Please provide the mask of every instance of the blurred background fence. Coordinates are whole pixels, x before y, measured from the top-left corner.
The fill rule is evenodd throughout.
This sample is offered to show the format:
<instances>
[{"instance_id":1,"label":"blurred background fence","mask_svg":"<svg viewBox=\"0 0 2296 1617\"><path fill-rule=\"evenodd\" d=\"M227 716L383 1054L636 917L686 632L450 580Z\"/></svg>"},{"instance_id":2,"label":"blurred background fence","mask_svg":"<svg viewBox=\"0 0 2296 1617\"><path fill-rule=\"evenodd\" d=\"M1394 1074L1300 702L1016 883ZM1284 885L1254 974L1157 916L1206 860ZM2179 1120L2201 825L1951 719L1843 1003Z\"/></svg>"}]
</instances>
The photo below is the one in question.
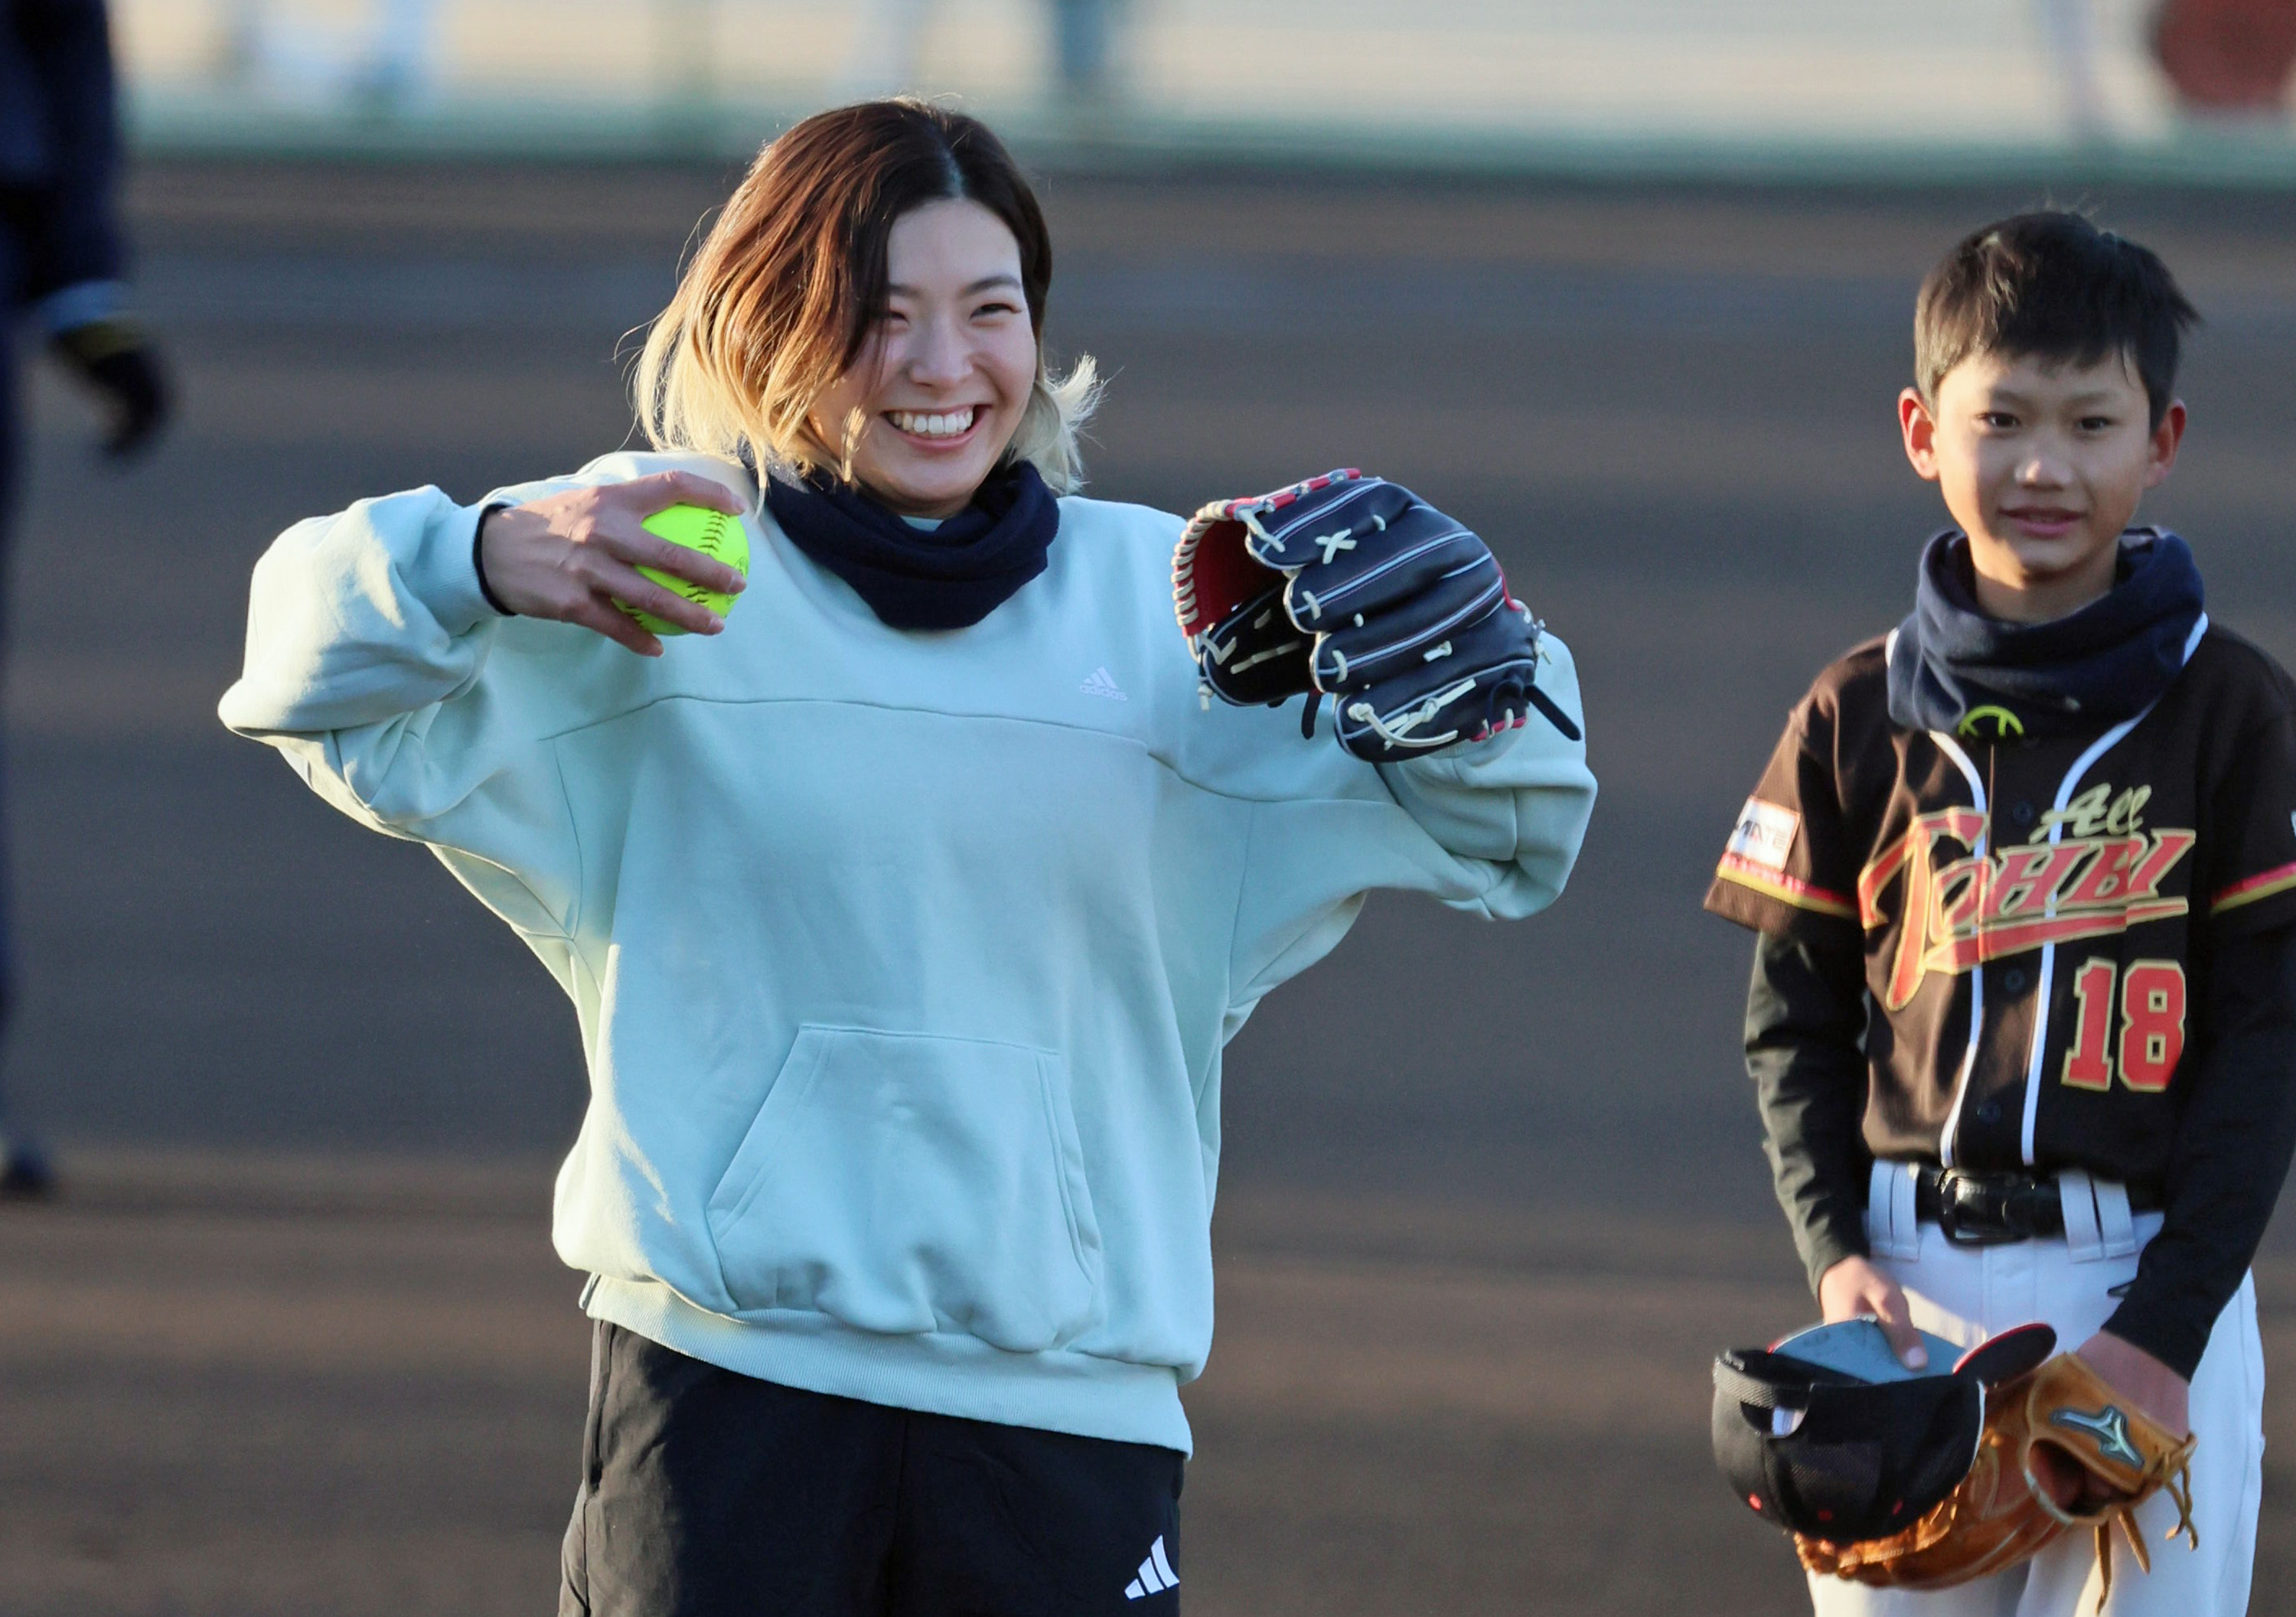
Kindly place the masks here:
<instances>
[{"instance_id":1,"label":"blurred background fence","mask_svg":"<svg viewBox=\"0 0 2296 1617\"><path fill-rule=\"evenodd\" d=\"M2155 45L2158 0L854 0L834 5L796 0L119 0L117 25L135 125L148 144L174 148L302 144L607 152L619 148L738 151L791 117L850 95L902 89L955 94L1028 141L1126 149L1358 157L1396 154L1517 165L1685 163L1704 157L1769 166L2012 167L2051 153L2245 179L2296 174L2284 103L2226 82L2224 62L2203 59L2172 83ZM2274 24L2235 20L2230 37L2234 78L2274 53ZM2238 11L2238 0L2179 0L2170 12Z\"/></svg>"}]
</instances>

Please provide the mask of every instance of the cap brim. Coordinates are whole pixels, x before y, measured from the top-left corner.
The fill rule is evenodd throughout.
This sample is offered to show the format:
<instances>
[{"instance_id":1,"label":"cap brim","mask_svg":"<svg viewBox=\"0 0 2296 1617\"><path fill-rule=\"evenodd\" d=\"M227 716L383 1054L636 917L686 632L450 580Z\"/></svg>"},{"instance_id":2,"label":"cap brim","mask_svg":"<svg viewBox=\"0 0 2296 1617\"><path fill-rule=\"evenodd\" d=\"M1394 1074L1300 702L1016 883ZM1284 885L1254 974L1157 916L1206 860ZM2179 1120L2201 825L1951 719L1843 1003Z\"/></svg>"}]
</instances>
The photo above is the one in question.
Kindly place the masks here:
<instances>
[{"instance_id":1,"label":"cap brim","mask_svg":"<svg viewBox=\"0 0 2296 1617\"><path fill-rule=\"evenodd\" d=\"M2035 1322L1998 1333L1961 1356L1952 1369L1956 1375L1972 1377L1989 1386L2013 1380L2038 1367L2054 1353L2057 1339L2055 1330L2046 1323Z\"/></svg>"}]
</instances>

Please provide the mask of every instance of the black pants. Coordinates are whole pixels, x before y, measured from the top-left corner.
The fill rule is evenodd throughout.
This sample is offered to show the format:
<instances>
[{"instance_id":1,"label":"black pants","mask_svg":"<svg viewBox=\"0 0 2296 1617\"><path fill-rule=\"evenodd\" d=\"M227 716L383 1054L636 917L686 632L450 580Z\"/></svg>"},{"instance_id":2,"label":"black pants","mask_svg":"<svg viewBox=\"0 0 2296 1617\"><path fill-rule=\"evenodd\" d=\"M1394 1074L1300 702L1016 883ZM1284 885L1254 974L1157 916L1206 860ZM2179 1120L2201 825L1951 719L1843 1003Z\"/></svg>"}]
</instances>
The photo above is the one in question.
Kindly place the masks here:
<instances>
[{"instance_id":1,"label":"black pants","mask_svg":"<svg viewBox=\"0 0 2296 1617\"><path fill-rule=\"evenodd\" d=\"M560 1617L1084 1617L1101 1613L1168 1617L1177 1610L1178 1515L1185 1457L1170 1449L914 1412L778 1386L686 1358L615 1326L596 1325L583 1480L565 1542Z\"/></svg>"}]
</instances>

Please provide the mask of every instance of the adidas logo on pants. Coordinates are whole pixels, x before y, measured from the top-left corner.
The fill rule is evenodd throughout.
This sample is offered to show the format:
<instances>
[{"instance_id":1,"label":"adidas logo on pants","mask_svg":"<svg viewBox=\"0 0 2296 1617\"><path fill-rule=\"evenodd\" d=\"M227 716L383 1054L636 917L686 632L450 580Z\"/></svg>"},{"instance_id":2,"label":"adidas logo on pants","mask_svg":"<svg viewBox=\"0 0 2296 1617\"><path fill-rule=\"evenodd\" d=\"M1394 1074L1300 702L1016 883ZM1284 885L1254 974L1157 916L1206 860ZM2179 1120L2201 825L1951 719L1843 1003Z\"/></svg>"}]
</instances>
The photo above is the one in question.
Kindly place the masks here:
<instances>
[{"instance_id":1,"label":"adidas logo on pants","mask_svg":"<svg viewBox=\"0 0 2296 1617\"><path fill-rule=\"evenodd\" d=\"M1179 1580L1167 1558L1163 1539L1160 1535L1152 1543L1148 1556L1140 1565L1137 1577L1125 1590L1128 1600L1137 1600L1177 1586Z\"/></svg>"}]
</instances>

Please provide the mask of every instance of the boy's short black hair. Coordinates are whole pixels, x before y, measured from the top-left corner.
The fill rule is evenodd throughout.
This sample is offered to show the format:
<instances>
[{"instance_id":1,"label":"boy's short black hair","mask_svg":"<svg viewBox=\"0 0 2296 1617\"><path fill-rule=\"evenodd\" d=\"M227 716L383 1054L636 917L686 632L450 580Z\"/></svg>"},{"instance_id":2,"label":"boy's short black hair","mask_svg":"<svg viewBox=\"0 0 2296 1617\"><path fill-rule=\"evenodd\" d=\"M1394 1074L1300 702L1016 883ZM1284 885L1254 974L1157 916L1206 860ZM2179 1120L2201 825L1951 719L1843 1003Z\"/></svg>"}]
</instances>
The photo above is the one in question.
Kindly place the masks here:
<instances>
[{"instance_id":1,"label":"boy's short black hair","mask_svg":"<svg viewBox=\"0 0 2296 1617\"><path fill-rule=\"evenodd\" d=\"M1978 352L2090 365L2117 353L2131 364L2148 394L2151 426L2157 427L2171 402L2183 333L2200 318L2161 259L2150 250L2099 228L2077 213L2046 210L2017 215L1987 226L1959 242L1924 278L1917 300L1915 333L1916 380L1923 399L1934 403L1938 385L1954 366Z\"/></svg>"}]
</instances>

